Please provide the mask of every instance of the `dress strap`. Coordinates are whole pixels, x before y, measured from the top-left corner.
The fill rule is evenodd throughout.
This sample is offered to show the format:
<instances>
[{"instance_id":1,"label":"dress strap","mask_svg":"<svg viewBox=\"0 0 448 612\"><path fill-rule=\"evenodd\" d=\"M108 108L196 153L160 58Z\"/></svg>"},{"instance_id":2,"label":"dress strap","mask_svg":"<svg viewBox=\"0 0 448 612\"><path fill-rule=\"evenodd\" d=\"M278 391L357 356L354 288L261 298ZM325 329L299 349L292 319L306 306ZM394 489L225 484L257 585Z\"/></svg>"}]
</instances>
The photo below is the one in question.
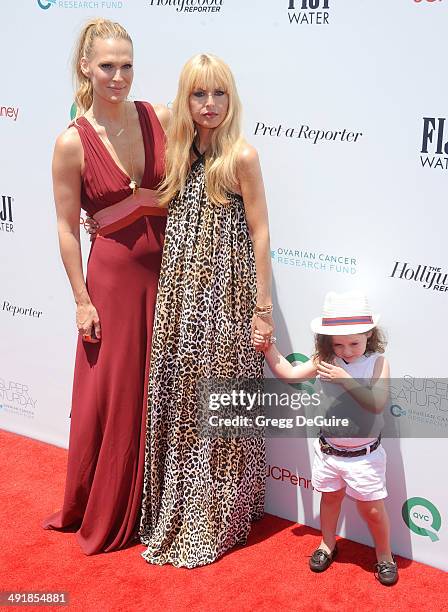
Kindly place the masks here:
<instances>
[{"instance_id":1,"label":"dress strap","mask_svg":"<svg viewBox=\"0 0 448 612\"><path fill-rule=\"evenodd\" d=\"M196 163L199 161L204 161L205 155L205 153L200 153L199 149L197 148L196 144L193 139L192 146L192 150L195 155L196 155L197 159L194 163Z\"/></svg>"}]
</instances>

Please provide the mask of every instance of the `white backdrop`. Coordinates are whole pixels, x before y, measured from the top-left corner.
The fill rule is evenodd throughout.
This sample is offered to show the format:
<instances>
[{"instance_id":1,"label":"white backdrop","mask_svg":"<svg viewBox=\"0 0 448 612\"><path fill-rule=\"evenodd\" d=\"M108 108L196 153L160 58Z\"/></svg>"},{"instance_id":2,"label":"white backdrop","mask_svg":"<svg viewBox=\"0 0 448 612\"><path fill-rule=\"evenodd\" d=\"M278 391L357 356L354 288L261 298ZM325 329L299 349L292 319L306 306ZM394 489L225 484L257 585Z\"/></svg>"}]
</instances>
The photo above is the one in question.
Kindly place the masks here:
<instances>
[{"instance_id":1,"label":"white backdrop","mask_svg":"<svg viewBox=\"0 0 448 612\"><path fill-rule=\"evenodd\" d=\"M1 7L1 48L4 59L0 97L0 254L3 263L0 293L0 427L62 446L67 446L73 361L76 337L73 300L58 253L50 171L53 141L68 123L72 99L70 53L80 26L89 17L101 15L122 22L134 38L136 76L131 97L168 104L174 98L180 67L191 55L205 50L223 57L234 70L245 111L245 135L260 152L269 204L278 342L283 353L311 355L310 319L318 315L327 290L365 289L390 338L388 350L393 376L444 376L447 296L443 289L447 263L442 247L448 215L445 202L448 156L447 104L448 88L444 75L448 0L167 0L80 1L16 0ZM448 570L446 474L443 470L445 439L384 441L389 456L388 481L393 549L398 553ZM310 485L312 454L310 441L277 439L269 441L267 511L317 528L319 496ZM372 543L350 500L345 501L339 533L353 540ZM424 265L441 271L440 289L424 288ZM401 509L408 499L411 518L405 523Z\"/></svg>"}]
</instances>

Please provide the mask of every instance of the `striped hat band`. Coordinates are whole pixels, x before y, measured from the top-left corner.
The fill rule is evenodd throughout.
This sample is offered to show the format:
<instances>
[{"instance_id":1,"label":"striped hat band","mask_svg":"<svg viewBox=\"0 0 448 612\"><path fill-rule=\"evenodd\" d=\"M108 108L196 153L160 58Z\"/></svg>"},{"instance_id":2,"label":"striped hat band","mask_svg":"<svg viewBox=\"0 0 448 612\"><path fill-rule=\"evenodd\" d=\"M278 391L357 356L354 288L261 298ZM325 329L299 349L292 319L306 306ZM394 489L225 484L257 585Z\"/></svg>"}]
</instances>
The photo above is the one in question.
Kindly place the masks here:
<instances>
[{"instance_id":1,"label":"striped hat band","mask_svg":"<svg viewBox=\"0 0 448 612\"><path fill-rule=\"evenodd\" d=\"M350 316L352 317L322 318L322 326L333 326L367 324L373 324L374 322L372 316Z\"/></svg>"}]
</instances>

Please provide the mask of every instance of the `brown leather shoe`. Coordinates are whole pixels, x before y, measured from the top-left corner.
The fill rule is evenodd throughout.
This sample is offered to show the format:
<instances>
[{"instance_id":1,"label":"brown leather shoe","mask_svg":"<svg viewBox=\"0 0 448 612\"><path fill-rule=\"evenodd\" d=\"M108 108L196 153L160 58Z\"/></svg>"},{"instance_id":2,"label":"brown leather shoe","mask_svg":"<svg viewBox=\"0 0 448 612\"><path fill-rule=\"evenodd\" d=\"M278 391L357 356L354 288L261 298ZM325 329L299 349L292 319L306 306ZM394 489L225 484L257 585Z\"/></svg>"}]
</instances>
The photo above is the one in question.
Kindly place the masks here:
<instances>
[{"instance_id":1,"label":"brown leather shoe","mask_svg":"<svg viewBox=\"0 0 448 612\"><path fill-rule=\"evenodd\" d=\"M332 563L337 553L337 546L336 544L331 554L329 554L321 548L316 549L313 553L309 561L309 566L312 571L317 572L322 572L328 569Z\"/></svg>"},{"instance_id":2,"label":"brown leather shoe","mask_svg":"<svg viewBox=\"0 0 448 612\"><path fill-rule=\"evenodd\" d=\"M398 571L397 564L395 560L392 562L377 562L375 565L375 576L381 584L387 586L391 586L395 584L398 580Z\"/></svg>"}]
</instances>

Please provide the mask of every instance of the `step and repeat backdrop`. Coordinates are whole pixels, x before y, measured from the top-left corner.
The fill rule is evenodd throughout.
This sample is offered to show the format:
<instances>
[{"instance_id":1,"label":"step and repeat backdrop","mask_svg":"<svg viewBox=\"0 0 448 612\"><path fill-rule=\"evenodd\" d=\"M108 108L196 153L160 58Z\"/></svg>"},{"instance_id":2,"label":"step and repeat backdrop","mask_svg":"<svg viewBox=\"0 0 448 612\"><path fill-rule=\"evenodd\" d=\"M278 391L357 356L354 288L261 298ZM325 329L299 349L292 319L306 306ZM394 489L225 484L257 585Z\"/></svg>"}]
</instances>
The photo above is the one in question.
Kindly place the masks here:
<instances>
[{"instance_id":1,"label":"step and repeat backdrop","mask_svg":"<svg viewBox=\"0 0 448 612\"><path fill-rule=\"evenodd\" d=\"M2 262L0 293L0 428L65 447L68 442L71 387L76 337L74 301L59 256L50 169L54 138L68 125L73 98L70 67L71 53L78 31L85 20L98 15L122 22L134 39L135 79L131 97L169 105L174 98L179 70L189 57L204 50L221 56L233 68L244 107L245 137L259 150L269 206L278 348L294 362L309 358L314 343L308 322L319 313L327 290L365 289L388 335L392 376L406 379L406 388L389 408L395 419L433 420L439 437L384 439L388 457L388 501L394 552L448 570L448 498L445 463L448 416L448 386L434 380L446 376L448 262L446 252L448 153L448 85L445 77L448 0L135 0L107 1L17 0L1 6L1 51L4 59L0 92L0 254ZM319 495L311 488L312 440L292 438L268 439L266 511L318 528ZM339 532L350 539L371 544L371 539L351 500L345 500ZM90 242L84 237L85 256Z\"/></svg>"}]
</instances>

